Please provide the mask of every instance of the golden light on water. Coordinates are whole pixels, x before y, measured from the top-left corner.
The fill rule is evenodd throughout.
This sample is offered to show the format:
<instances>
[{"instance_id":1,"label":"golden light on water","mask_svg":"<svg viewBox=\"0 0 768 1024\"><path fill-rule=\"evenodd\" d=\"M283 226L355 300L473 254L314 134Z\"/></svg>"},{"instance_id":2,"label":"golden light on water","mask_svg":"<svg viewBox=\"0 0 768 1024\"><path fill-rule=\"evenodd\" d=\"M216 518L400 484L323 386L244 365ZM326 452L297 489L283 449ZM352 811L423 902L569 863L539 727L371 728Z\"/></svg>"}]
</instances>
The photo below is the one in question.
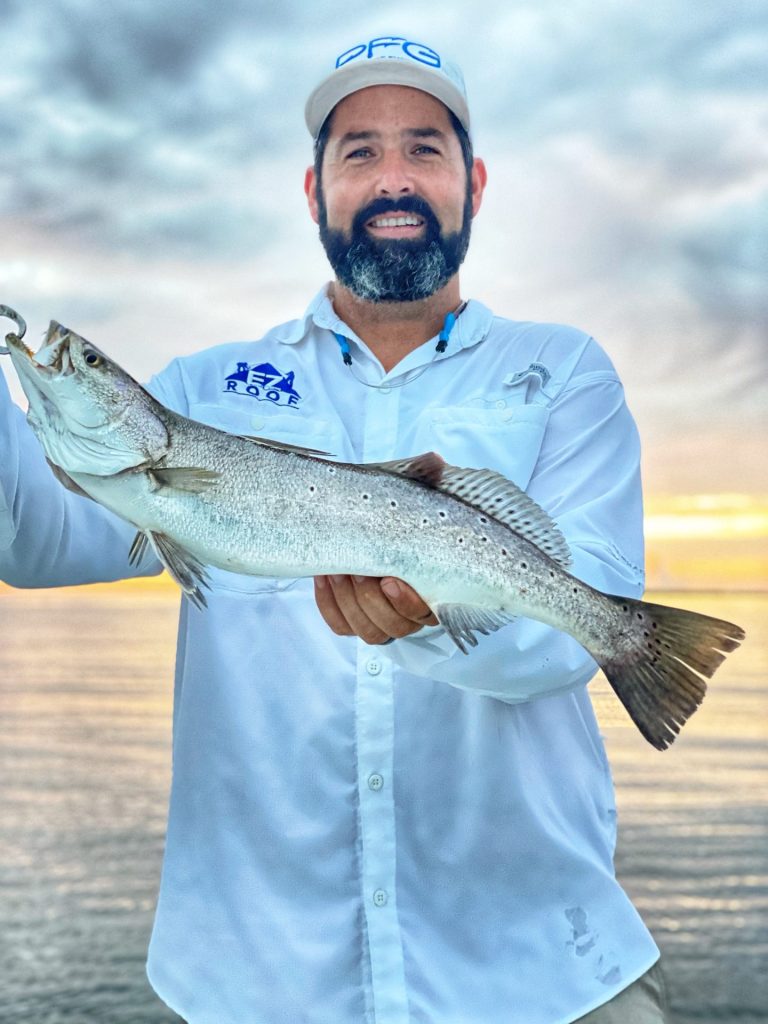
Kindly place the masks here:
<instances>
[{"instance_id":1,"label":"golden light on water","mask_svg":"<svg viewBox=\"0 0 768 1024\"><path fill-rule=\"evenodd\" d=\"M646 502L645 535L647 540L658 538L695 538L700 537L749 538L768 537L768 500L741 494L714 494L651 499Z\"/></svg>"},{"instance_id":2,"label":"golden light on water","mask_svg":"<svg viewBox=\"0 0 768 1024\"><path fill-rule=\"evenodd\" d=\"M652 587L671 587L768 590L768 496L728 493L661 497L652 497L646 500L645 532L648 585Z\"/></svg>"}]
</instances>

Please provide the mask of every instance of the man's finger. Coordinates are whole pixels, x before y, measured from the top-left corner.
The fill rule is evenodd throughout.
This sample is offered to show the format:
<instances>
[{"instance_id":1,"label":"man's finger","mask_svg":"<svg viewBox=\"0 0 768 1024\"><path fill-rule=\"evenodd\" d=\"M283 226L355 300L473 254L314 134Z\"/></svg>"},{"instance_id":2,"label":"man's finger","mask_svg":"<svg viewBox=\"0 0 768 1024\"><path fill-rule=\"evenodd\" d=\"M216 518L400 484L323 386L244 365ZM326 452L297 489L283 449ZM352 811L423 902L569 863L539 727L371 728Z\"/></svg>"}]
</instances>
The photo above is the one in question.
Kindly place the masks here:
<instances>
[{"instance_id":1,"label":"man's finger","mask_svg":"<svg viewBox=\"0 0 768 1024\"><path fill-rule=\"evenodd\" d=\"M387 634L387 638L401 638L410 634L421 628L423 624L403 615L396 609L381 587L381 579L373 577L357 577L352 577L355 595L360 606L371 621Z\"/></svg>"},{"instance_id":2,"label":"man's finger","mask_svg":"<svg viewBox=\"0 0 768 1024\"><path fill-rule=\"evenodd\" d=\"M387 597L393 608L399 615L422 626L439 624L437 619L429 606L414 589L402 580L392 577L386 577L381 580L381 589Z\"/></svg>"},{"instance_id":3,"label":"man's finger","mask_svg":"<svg viewBox=\"0 0 768 1024\"><path fill-rule=\"evenodd\" d=\"M337 605L354 635L358 636L368 644L380 644L389 639L391 634L371 617L368 613L368 609L362 606L358 598L355 584L349 575L336 575L328 577Z\"/></svg>"},{"instance_id":4,"label":"man's finger","mask_svg":"<svg viewBox=\"0 0 768 1024\"><path fill-rule=\"evenodd\" d=\"M333 632L338 635L347 636L354 635L352 629L339 608L330 582L326 576L320 576L314 578L315 596L318 609L324 620Z\"/></svg>"}]
</instances>

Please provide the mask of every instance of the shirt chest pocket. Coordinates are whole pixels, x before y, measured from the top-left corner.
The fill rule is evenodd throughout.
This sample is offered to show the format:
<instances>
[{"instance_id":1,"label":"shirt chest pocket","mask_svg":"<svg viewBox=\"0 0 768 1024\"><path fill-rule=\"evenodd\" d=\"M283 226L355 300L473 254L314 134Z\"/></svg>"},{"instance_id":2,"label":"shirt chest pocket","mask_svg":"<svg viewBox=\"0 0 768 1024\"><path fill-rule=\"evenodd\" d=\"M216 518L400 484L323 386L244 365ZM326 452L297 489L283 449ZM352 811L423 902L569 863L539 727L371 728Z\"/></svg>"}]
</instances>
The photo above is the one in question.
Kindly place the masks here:
<instances>
[{"instance_id":1,"label":"shirt chest pocket","mask_svg":"<svg viewBox=\"0 0 768 1024\"><path fill-rule=\"evenodd\" d=\"M415 438L416 452L434 450L450 464L468 468L491 469L510 479L521 488L525 489L532 475L542 444L549 416L549 409L543 406L532 404L495 409L482 409L457 406L426 410L418 420Z\"/></svg>"},{"instance_id":2,"label":"shirt chest pocket","mask_svg":"<svg viewBox=\"0 0 768 1024\"><path fill-rule=\"evenodd\" d=\"M299 413L270 411L262 416L258 410L242 409L207 403L190 403L188 417L229 433L245 436L257 436L315 449L334 454L338 449L340 439L337 428L329 421L303 419ZM236 594L276 593L295 586L298 580L291 578L243 575L208 566L207 570L213 590Z\"/></svg>"}]
</instances>

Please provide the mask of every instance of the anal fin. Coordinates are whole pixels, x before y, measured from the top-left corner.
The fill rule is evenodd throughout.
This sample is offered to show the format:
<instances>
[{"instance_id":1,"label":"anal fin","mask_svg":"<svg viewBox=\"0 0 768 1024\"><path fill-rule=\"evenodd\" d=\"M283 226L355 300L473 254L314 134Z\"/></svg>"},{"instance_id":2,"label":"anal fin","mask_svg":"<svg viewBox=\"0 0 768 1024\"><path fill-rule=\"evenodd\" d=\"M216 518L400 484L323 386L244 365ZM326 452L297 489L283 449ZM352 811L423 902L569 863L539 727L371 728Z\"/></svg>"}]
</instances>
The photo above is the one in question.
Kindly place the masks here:
<instances>
[{"instance_id":1,"label":"anal fin","mask_svg":"<svg viewBox=\"0 0 768 1024\"><path fill-rule=\"evenodd\" d=\"M467 655L467 645L474 647L479 643L475 633L487 635L512 621L516 617L500 609L479 608L478 606L444 603L438 605L434 610L435 615L462 652Z\"/></svg>"}]
</instances>

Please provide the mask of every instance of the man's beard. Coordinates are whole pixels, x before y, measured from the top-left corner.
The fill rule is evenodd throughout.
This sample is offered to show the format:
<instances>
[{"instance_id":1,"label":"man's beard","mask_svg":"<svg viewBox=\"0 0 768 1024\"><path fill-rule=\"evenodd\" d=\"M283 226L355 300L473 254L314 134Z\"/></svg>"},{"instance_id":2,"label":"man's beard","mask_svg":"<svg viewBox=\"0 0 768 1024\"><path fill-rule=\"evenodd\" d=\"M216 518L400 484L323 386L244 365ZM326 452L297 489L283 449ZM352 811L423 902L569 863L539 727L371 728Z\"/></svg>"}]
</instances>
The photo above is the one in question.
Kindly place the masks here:
<instances>
[{"instance_id":1,"label":"man's beard","mask_svg":"<svg viewBox=\"0 0 768 1024\"><path fill-rule=\"evenodd\" d=\"M461 230L443 236L438 220L426 201L416 196L408 196L395 200L381 198L373 201L354 216L349 237L340 230L329 227L322 186L318 185L318 213L320 238L338 281L361 299L376 303L417 301L427 298L443 287L458 270L466 255L470 236L472 216L472 198L470 184L468 180ZM378 239L371 236L364 225L374 217L395 213L413 213L425 221L423 236L419 238Z\"/></svg>"}]
</instances>

